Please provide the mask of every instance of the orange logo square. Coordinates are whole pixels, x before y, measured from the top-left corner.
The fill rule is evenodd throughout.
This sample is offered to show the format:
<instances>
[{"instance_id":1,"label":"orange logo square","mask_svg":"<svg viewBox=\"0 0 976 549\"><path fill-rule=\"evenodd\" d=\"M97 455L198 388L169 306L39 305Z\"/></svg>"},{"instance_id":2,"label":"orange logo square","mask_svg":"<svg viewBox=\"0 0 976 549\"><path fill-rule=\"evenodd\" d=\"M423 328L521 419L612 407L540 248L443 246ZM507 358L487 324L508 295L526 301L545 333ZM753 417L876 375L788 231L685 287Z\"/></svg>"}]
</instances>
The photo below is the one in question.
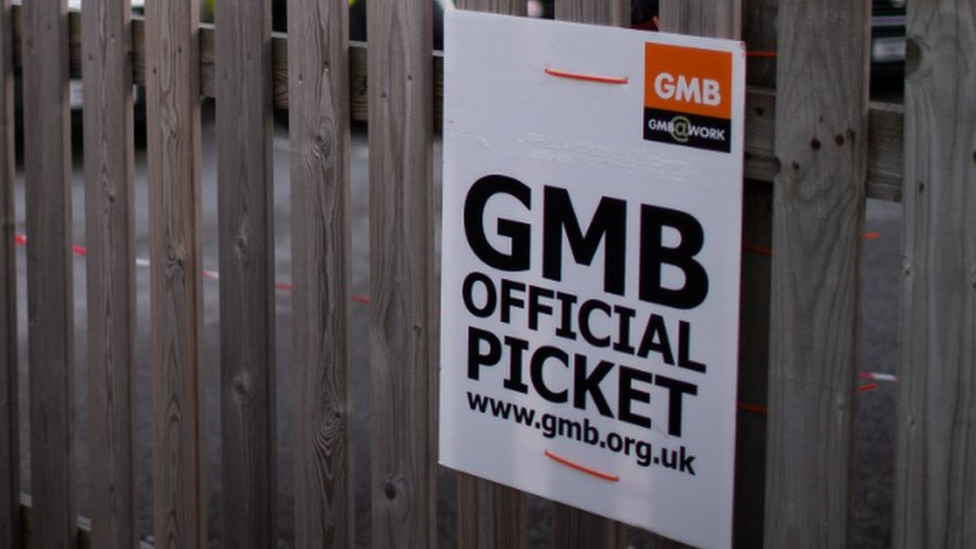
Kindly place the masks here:
<instances>
[{"instance_id":1,"label":"orange logo square","mask_svg":"<svg viewBox=\"0 0 976 549\"><path fill-rule=\"evenodd\" d=\"M645 45L645 93L644 106L648 108L703 116L727 120L731 119L732 54L727 52L649 43Z\"/></svg>"}]
</instances>

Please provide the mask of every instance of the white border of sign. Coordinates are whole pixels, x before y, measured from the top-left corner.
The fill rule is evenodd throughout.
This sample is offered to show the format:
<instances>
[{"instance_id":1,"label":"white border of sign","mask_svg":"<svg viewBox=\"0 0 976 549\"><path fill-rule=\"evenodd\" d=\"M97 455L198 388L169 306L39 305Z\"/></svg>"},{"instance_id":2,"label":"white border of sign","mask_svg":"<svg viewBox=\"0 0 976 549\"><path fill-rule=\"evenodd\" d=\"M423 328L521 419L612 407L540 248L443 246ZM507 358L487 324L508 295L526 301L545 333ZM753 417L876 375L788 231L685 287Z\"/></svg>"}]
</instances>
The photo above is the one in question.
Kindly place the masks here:
<instances>
[{"instance_id":1,"label":"white border of sign","mask_svg":"<svg viewBox=\"0 0 976 549\"><path fill-rule=\"evenodd\" d=\"M446 466L706 548L731 547L735 431L743 162L744 46L737 42L449 10L446 14L440 397L440 462ZM728 77L714 75L715 62L677 63L697 52L727 61ZM729 116L709 119L718 107Z\"/></svg>"}]
</instances>

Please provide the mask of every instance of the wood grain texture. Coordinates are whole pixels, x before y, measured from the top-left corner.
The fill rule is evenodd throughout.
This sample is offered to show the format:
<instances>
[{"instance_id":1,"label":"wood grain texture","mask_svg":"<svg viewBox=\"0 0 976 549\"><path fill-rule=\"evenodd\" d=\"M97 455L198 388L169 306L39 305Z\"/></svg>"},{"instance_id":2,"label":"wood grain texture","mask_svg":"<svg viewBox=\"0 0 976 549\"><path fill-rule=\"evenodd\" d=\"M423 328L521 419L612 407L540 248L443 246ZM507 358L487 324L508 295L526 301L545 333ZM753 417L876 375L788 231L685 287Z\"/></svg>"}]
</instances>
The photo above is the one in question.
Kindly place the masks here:
<instances>
[{"instance_id":1,"label":"wood grain texture","mask_svg":"<svg viewBox=\"0 0 976 549\"><path fill-rule=\"evenodd\" d=\"M296 547L339 548L354 546L351 428L352 424L351 367L349 360L350 230L350 148L348 72L348 2L305 0L289 4L290 97L292 221L294 359L298 388L295 462L296 488Z\"/></svg>"},{"instance_id":2,"label":"wood grain texture","mask_svg":"<svg viewBox=\"0 0 976 549\"><path fill-rule=\"evenodd\" d=\"M934 547L953 549L976 547L976 333L976 134L976 103L971 92L976 85L976 6L971 2L944 0L918 0L909 5L905 146L904 227L901 332L901 363L899 367L899 436L897 444L893 542L895 548Z\"/></svg>"},{"instance_id":3,"label":"wood grain texture","mask_svg":"<svg viewBox=\"0 0 976 549\"><path fill-rule=\"evenodd\" d=\"M870 198L895 202L901 201L901 179L904 168L903 155L903 106L872 102L870 115L867 193ZM748 89L747 103L763 110L747 109L746 172L748 178L769 182L779 173L780 165L774 154L775 107L776 99L770 83ZM349 49L350 118L354 121L368 121L367 53L365 43L352 42ZM273 37L275 108L289 109L287 44L283 34ZM142 84L146 82L144 41L145 25L141 19L135 19L132 26L134 53L133 61L135 83ZM442 90L443 90L442 57L434 53L434 110L435 129L440 128ZM212 63L201 63L200 74L203 96L215 97L215 67ZM213 26L202 25L200 30L202 58L214 58ZM750 59L748 66L750 75L755 74L753 67L766 67L766 72L761 72L761 83L775 80L774 62ZM21 34L17 23L20 6L14 6L15 38ZM80 57L80 49L72 49L72 66ZM20 64L20 51L15 40L15 62Z\"/></svg>"},{"instance_id":4,"label":"wood grain texture","mask_svg":"<svg viewBox=\"0 0 976 549\"><path fill-rule=\"evenodd\" d=\"M611 549L623 546L627 538L626 527L621 524L563 504L554 503L553 528L554 546L567 549L593 549L602 548ZM555 9L556 19L582 23L615 26L630 26L630 3L623 0L556 0Z\"/></svg>"},{"instance_id":5,"label":"wood grain texture","mask_svg":"<svg viewBox=\"0 0 976 549\"><path fill-rule=\"evenodd\" d=\"M629 27L631 23L630 19L631 11L630 1L621 0L555 0L555 16L557 20L622 27Z\"/></svg>"},{"instance_id":6,"label":"wood grain texture","mask_svg":"<svg viewBox=\"0 0 976 549\"><path fill-rule=\"evenodd\" d=\"M69 72L68 21L66 0L29 3L23 7L24 109L25 178L27 235L31 243L27 250L30 394L32 492L36 516L46 525L35 533L33 547L44 549L74 547L75 522L73 465L74 451L73 414L74 388L73 347L73 274L71 252L71 203L70 196L71 157L68 91Z\"/></svg>"},{"instance_id":7,"label":"wood grain texture","mask_svg":"<svg viewBox=\"0 0 976 549\"><path fill-rule=\"evenodd\" d=\"M367 35L371 37L368 53L371 238L372 485L372 543L374 548L436 548L437 394L437 343L435 265L432 154L433 128L432 3L428 0L380 0L369 3Z\"/></svg>"},{"instance_id":8,"label":"wood grain texture","mask_svg":"<svg viewBox=\"0 0 976 549\"><path fill-rule=\"evenodd\" d=\"M660 30L667 32L674 32L690 35L737 39L741 36L741 26L742 0L660 0L659 5Z\"/></svg>"},{"instance_id":9,"label":"wood grain texture","mask_svg":"<svg viewBox=\"0 0 976 549\"><path fill-rule=\"evenodd\" d=\"M273 154L271 0L252 0L245 2L217 2L215 17L222 24L215 26L216 92L216 121L220 311L221 403L223 540L226 547L245 549L273 548L277 546L277 483L276 479L275 346Z\"/></svg>"},{"instance_id":10,"label":"wood grain texture","mask_svg":"<svg viewBox=\"0 0 976 549\"><path fill-rule=\"evenodd\" d=\"M525 16L527 11L527 2L524 0L457 0L457 8L467 10L517 16Z\"/></svg>"},{"instance_id":11,"label":"wood grain texture","mask_svg":"<svg viewBox=\"0 0 976 549\"><path fill-rule=\"evenodd\" d=\"M525 498L522 492L463 473L458 473L458 484L457 508L458 516L458 547L462 549L479 548L518 549L525 546Z\"/></svg>"},{"instance_id":12,"label":"wood grain texture","mask_svg":"<svg viewBox=\"0 0 976 549\"><path fill-rule=\"evenodd\" d=\"M458 546L462 549L521 549L525 544L526 509L524 495L517 490L466 474L458 474ZM507 15L525 16L526 12L526 2L522 0L459 0L457 8Z\"/></svg>"},{"instance_id":13,"label":"wood grain texture","mask_svg":"<svg viewBox=\"0 0 976 549\"><path fill-rule=\"evenodd\" d=\"M14 242L15 221L14 188L15 181L14 120L14 74L12 10L10 0L0 0L0 547L20 547L20 513L19 506L20 480L17 311L16 272Z\"/></svg>"},{"instance_id":14,"label":"wood grain texture","mask_svg":"<svg viewBox=\"0 0 976 549\"><path fill-rule=\"evenodd\" d=\"M97 547L133 547L138 539L137 508L134 476L135 320L134 144L131 51L131 6L129 0L100 0L86 3L82 16L82 44L84 53L84 120L86 207L88 319L88 352L90 403L90 457L92 540Z\"/></svg>"},{"instance_id":15,"label":"wood grain texture","mask_svg":"<svg viewBox=\"0 0 976 549\"><path fill-rule=\"evenodd\" d=\"M564 505L556 503L554 507L553 524L553 547L569 549L610 549L626 547L627 527L621 524L591 513ZM653 549L669 547L668 545L658 545L664 538L655 538Z\"/></svg>"},{"instance_id":16,"label":"wood grain texture","mask_svg":"<svg viewBox=\"0 0 976 549\"><path fill-rule=\"evenodd\" d=\"M864 220L865 182L867 171L869 3L832 0L821 2L814 17L806 0L782 0L779 9L776 155L783 168L775 180L772 285L765 546L799 548L846 547L851 534L854 397L859 353L859 312L861 249Z\"/></svg>"},{"instance_id":17,"label":"wood grain texture","mask_svg":"<svg viewBox=\"0 0 976 549\"><path fill-rule=\"evenodd\" d=\"M151 337L150 346L153 442L154 527L157 546L173 549L187 549L206 546L206 514L203 463L203 369L201 363L202 290L201 285L200 155L199 52L196 32L199 15L199 0L173 0L166 2L148 2L146 20L147 131L150 214L150 235Z\"/></svg>"}]
</instances>

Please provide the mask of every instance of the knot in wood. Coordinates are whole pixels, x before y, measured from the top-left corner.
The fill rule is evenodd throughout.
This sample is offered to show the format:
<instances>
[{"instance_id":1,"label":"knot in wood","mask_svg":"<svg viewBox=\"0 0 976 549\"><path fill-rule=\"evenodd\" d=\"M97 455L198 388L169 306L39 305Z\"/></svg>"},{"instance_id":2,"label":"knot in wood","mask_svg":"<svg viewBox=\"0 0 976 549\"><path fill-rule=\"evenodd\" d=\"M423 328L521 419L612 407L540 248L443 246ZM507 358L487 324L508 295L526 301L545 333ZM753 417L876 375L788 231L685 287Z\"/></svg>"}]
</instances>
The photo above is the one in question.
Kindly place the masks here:
<instances>
[{"instance_id":1,"label":"knot in wood","mask_svg":"<svg viewBox=\"0 0 976 549\"><path fill-rule=\"evenodd\" d=\"M397 489L395 484L391 481L386 481L384 488L384 493L388 500L394 500L397 496Z\"/></svg>"}]
</instances>

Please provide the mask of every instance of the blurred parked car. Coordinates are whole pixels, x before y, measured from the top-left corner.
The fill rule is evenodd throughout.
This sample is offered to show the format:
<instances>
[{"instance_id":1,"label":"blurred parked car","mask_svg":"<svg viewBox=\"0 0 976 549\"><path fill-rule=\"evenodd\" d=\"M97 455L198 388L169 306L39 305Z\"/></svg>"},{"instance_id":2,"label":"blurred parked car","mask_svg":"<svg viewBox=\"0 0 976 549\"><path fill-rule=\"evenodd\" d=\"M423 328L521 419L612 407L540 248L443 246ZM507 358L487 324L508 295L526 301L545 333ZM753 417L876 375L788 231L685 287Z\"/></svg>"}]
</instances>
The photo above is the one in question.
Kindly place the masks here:
<instances>
[{"instance_id":1,"label":"blurred parked car","mask_svg":"<svg viewBox=\"0 0 976 549\"><path fill-rule=\"evenodd\" d=\"M871 49L872 77L874 81L889 85L900 85L904 76L904 64L906 57L906 0L873 0Z\"/></svg>"}]
</instances>

